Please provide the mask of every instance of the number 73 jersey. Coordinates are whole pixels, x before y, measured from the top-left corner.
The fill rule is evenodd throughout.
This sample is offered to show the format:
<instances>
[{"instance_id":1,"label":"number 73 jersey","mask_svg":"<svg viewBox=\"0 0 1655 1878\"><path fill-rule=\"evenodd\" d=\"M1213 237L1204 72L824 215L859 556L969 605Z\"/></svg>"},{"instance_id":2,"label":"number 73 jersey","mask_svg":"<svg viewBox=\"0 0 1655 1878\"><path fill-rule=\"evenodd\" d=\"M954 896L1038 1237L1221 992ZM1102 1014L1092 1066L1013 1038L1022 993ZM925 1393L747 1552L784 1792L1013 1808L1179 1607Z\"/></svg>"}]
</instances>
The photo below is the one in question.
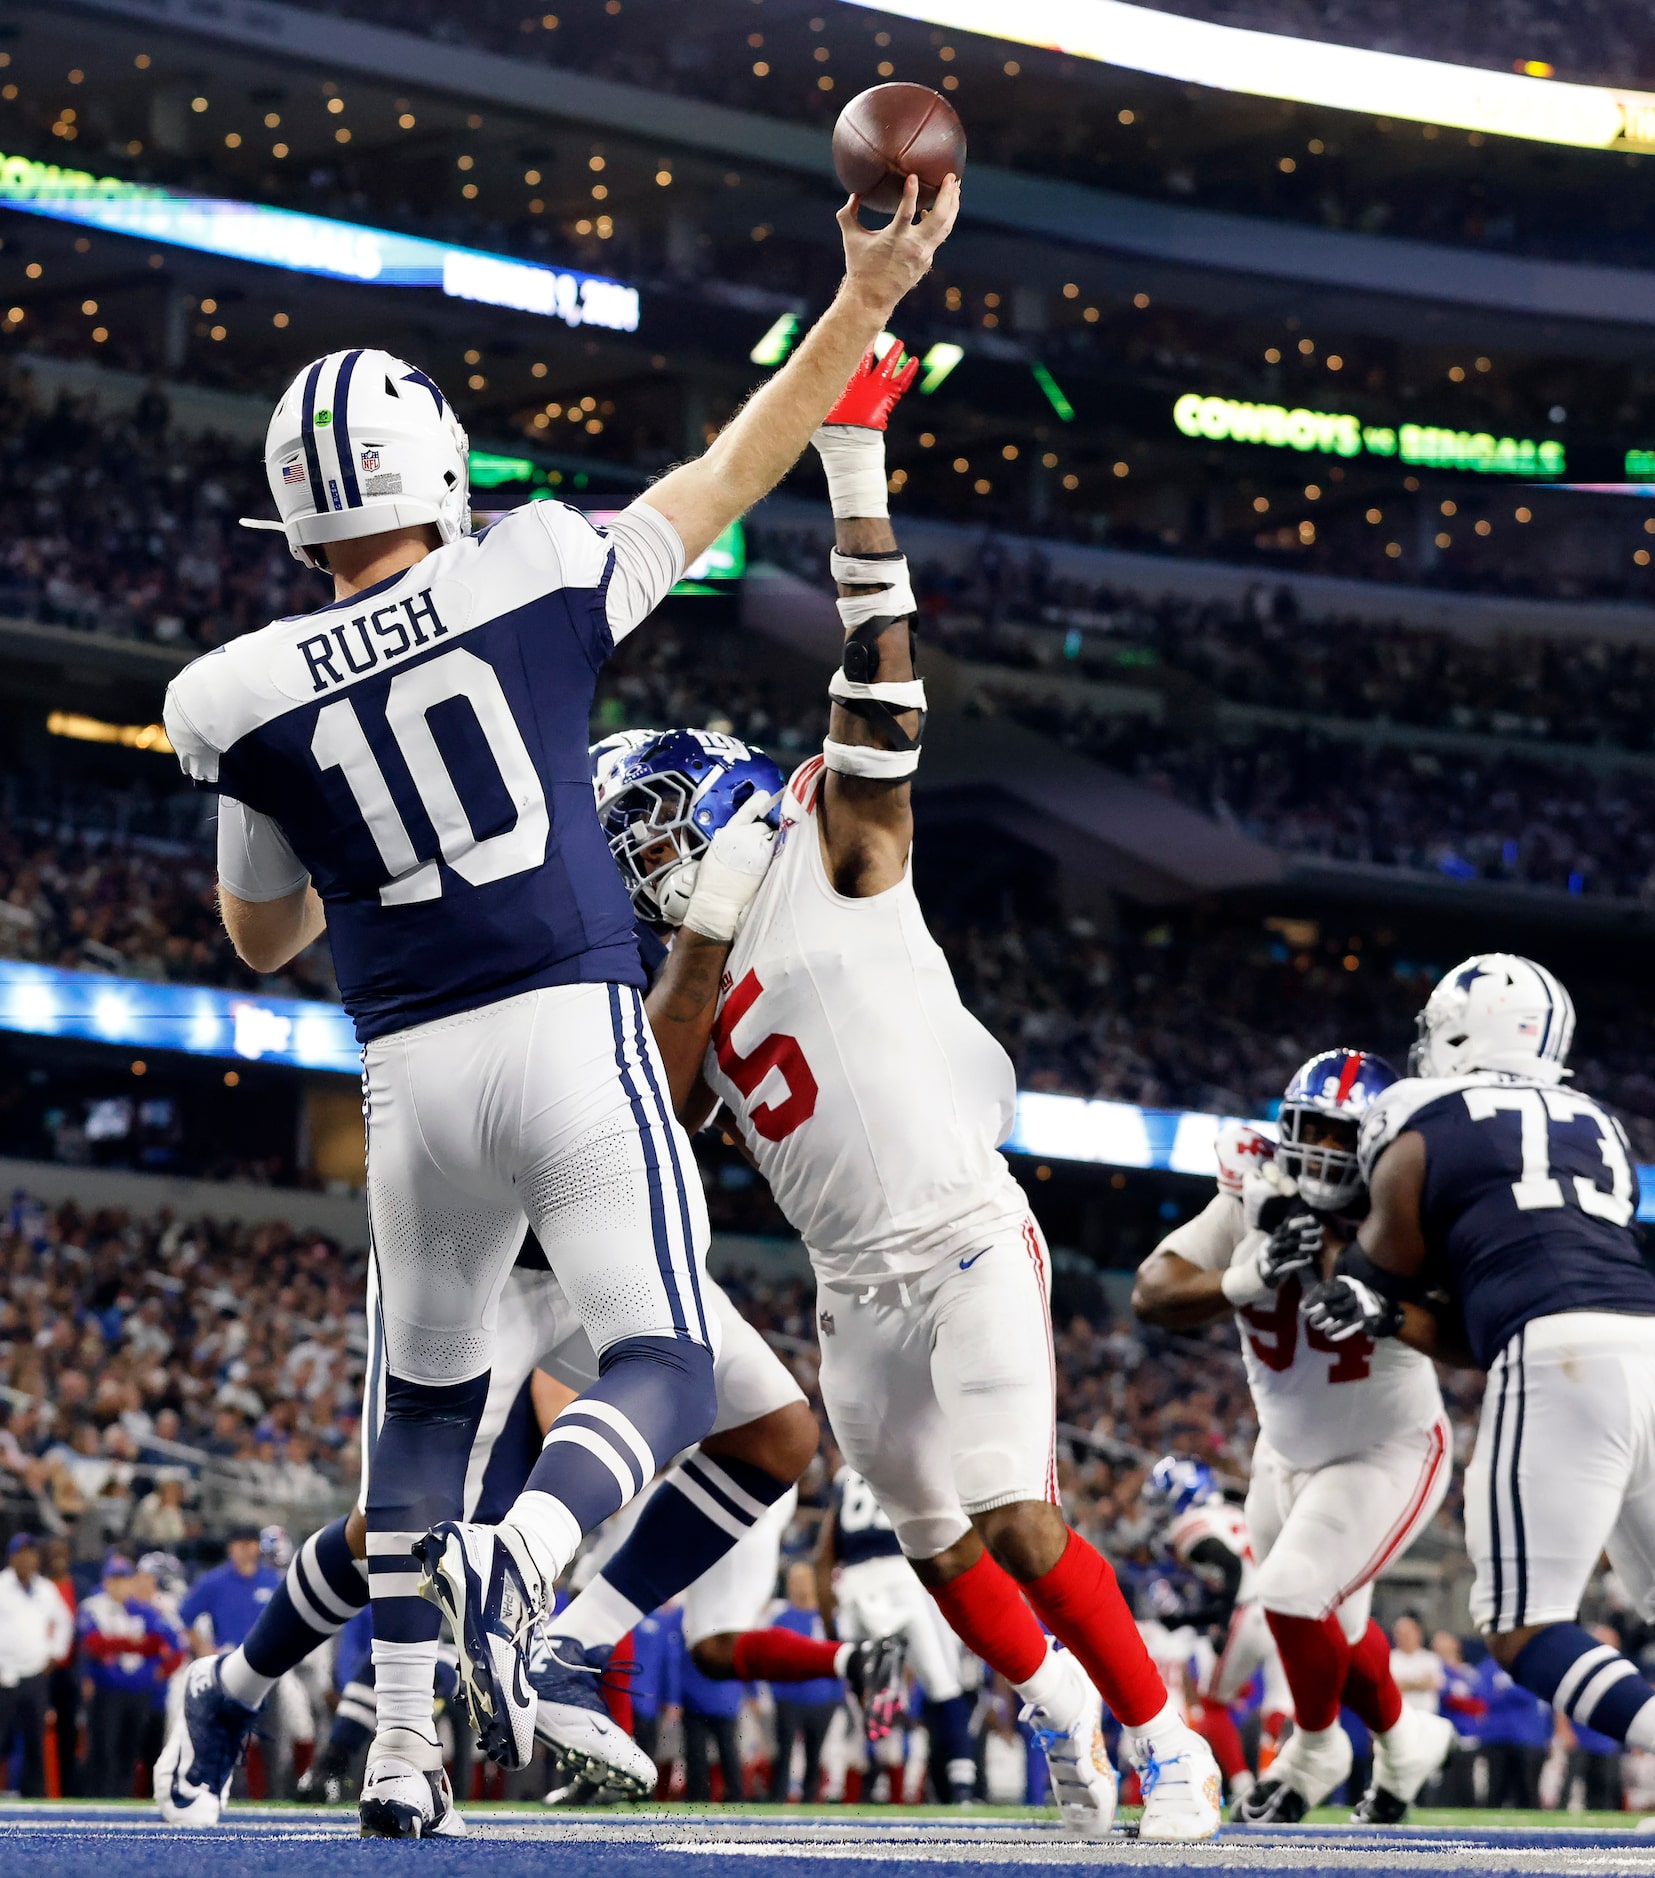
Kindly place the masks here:
<instances>
[{"instance_id":1,"label":"number 73 jersey","mask_svg":"<svg viewBox=\"0 0 1655 1878\"><path fill-rule=\"evenodd\" d=\"M797 770L784 795L774 860L727 962L724 992L704 1067L709 1086L731 1112L754 1161L823 1279L874 1283L919 1274L951 1256L974 1260L1004 1223L1027 1217L1027 1200L996 1147L1012 1131L1016 1077L1007 1054L962 1004L944 955L925 925L910 878L867 898L846 898L832 887L821 850L817 817L824 763L816 756Z\"/></svg>"},{"instance_id":2,"label":"number 73 jersey","mask_svg":"<svg viewBox=\"0 0 1655 1878\"><path fill-rule=\"evenodd\" d=\"M1420 1206L1430 1281L1449 1290L1460 1306L1473 1354L1485 1371L1515 1334L1535 1319L1575 1311L1655 1316L1655 1278L1643 1263L1633 1227L1639 1192L1621 1123L1593 1100L1564 1086L1538 1084L1505 1074L1479 1073L1456 1078L1403 1080L1386 1090L1364 1118L1359 1152L1368 1177L1384 1152L1402 1132L1417 1133L1425 1144L1426 1168Z\"/></svg>"},{"instance_id":3,"label":"number 73 jersey","mask_svg":"<svg viewBox=\"0 0 1655 1878\"><path fill-rule=\"evenodd\" d=\"M1395 1339L1372 1340L1359 1335L1337 1343L1307 1325L1301 1315L1302 1288L1294 1278L1259 1303L1238 1309L1235 1316L1261 1437L1292 1470L1311 1470L1358 1455L1386 1440L1431 1428L1443 1411L1433 1363ZM1169 1234L1160 1246L1205 1271L1226 1270L1248 1236L1242 1198L1222 1189L1204 1211Z\"/></svg>"}]
</instances>

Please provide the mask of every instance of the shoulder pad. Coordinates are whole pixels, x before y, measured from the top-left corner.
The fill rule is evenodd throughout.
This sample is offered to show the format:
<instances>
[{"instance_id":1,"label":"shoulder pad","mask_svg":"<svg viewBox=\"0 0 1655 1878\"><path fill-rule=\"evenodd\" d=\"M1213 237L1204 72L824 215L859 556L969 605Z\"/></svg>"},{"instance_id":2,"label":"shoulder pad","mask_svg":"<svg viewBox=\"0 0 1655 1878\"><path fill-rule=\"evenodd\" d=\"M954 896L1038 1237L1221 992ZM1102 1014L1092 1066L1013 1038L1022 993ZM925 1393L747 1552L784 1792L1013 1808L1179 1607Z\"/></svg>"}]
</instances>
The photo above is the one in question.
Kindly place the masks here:
<instances>
[{"instance_id":1,"label":"shoulder pad","mask_svg":"<svg viewBox=\"0 0 1655 1878\"><path fill-rule=\"evenodd\" d=\"M1269 1124L1230 1120L1219 1125L1214 1144L1218 1170L1217 1179L1220 1192L1239 1196L1246 1175L1274 1159L1276 1148L1273 1129Z\"/></svg>"},{"instance_id":2,"label":"shoulder pad","mask_svg":"<svg viewBox=\"0 0 1655 1878\"><path fill-rule=\"evenodd\" d=\"M1405 1078L1384 1091L1363 1117L1358 1136L1358 1160L1364 1182L1371 1182L1374 1170L1383 1153L1421 1111L1445 1097L1463 1089L1479 1085L1489 1079L1473 1075L1448 1078Z\"/></svg>"}]
</instances>

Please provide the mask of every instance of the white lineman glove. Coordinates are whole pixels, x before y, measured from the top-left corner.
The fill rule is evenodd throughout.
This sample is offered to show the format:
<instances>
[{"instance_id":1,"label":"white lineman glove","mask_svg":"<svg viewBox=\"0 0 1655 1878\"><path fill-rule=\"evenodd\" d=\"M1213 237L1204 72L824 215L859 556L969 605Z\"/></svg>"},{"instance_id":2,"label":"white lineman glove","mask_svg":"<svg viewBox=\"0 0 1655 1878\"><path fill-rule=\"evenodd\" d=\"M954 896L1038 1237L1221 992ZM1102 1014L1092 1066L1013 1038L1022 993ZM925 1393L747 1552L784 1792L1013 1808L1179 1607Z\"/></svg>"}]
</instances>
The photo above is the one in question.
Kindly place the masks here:
<instances>
[{"instance_id":1,"label":"white lineman glove","mask_svg":"<svg viewBox=\"0 0 1655 1878\"><path fill-rule=\"evenodd\" d=\"M1360 1335L1375 1339L1397 1336L1403 1326L1402 1308L1357 1278L1342 1274L1315 1287L1304 1300L1301 1311L1308 1325L1335 1343Z\"/></svg>"},{"instance_id":2,"label":"white lineman glove","mask_svg":"<svg viewBox=\"0 0 1655 1878\"><path fill-rule=\"evenodd\" d=\"M1224 1272L1220 1286L1227 1300L1238 1307L1261 1302L1291 1278L1313 1276L1319 1265L1323 1242L1323 1226L1313 1213L1301 1212L1285 1220L1267 1235L1262 1229L1251 1232L1238 1248L1238 1259Z\"/></svg>"},{"instance_id":3,"label":"white lineman glove","mask_svg":"<svg viewBox=\"0 0 1655 1878\"><path fill-rule=\"evenodd\" d=\"M736 937L763 882L773 856L776 832L763 821L778 798L762 791L749 798L725 826L716 833L695 867L681 924L704 937L729 944Z\"/></svg>"}]
</instances>

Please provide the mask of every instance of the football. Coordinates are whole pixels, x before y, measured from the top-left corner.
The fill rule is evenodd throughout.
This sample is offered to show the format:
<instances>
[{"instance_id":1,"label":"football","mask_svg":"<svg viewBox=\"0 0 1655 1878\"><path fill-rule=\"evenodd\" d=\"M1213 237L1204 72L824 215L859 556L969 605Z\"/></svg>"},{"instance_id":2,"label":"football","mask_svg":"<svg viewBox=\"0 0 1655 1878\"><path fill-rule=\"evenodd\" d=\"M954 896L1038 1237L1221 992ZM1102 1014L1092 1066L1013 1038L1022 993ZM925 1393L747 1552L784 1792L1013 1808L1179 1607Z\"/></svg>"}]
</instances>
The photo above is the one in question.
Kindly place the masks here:
<instances>
[{"instance_id":1,"label":"football","mask_svg":"<svg viewBox=\"0 0 1655 1878\"><path fill-rule=\"evenodd\" d=\"M837 119L831 143L839 182L867 207L890 214L898 207L907 174L920 177L920 208L930 208L947 174L962 175L966 152L965 134L958 115L942 94L916 83L893 82L871 87L849 101Z\"/></svg>"}]
</instances>

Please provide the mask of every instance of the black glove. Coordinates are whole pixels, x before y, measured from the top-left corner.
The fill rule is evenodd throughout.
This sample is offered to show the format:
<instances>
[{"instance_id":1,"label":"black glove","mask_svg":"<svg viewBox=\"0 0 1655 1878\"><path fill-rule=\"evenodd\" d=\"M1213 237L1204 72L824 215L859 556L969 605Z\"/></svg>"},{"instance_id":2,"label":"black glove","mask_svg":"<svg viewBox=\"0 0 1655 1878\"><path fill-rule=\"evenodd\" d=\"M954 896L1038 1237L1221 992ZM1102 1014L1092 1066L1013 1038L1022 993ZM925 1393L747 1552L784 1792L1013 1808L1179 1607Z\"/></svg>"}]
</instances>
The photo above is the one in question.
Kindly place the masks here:
<instances>
[{"instance_id":1,"label":"black glove","mask_svg":"<svg viewBox=\"0 0 1655 1878\"><path fill-rule=\"evenodd\" d=\"M1354 1277L1340 1275L1316 1285L1303 1300L1301 1310L1307 1324L1336 1344L1361 1334L1376 1340L1398 1336L1403 1324L1403 1307Z\"/></svg>"},{"instance_id":2,"label":"black glove","mask_svg":"<svg viewBox=\"0 0 1655 1878\"><path fill-rule=\"evenodd\" d=\"M1323 1226L1319 1218L1311 1212L1300 1212L1276 1225L1258 1257L1259 1278L1273 1291L1289 1279L1313 1273L1319 1265L1323 1247Z\"/></svg>"}]
</instances>

